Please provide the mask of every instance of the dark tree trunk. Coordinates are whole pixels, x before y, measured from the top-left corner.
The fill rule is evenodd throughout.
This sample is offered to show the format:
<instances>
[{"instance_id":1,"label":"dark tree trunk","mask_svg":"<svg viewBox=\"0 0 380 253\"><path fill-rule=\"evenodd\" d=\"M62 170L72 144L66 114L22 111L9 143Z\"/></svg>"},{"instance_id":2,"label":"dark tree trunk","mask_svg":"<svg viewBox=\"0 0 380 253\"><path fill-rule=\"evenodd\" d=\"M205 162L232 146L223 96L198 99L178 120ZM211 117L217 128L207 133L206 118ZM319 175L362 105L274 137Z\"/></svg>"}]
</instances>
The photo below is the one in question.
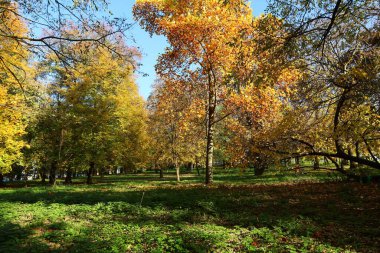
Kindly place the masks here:
<instances>
[{"instance_id":1,"label":"dark tree trunk","mask_svg":"<svg viewBox=\"0 0 380 253\"><path fill-rule=\"evenodd\" d=\"M259 156L254 163L254 175L259 176L263 175L264 171L268 169L269 165L267 159L265 157L261 157Z\"/></svg>"},{"instance_id":2,"label":"dark tree trunk","mask_svg":"<svg viewBox=\"0 0 380 253\"><path fill-rule=\"evenodd\" d=\"M46 173L46 167L42 167L41 170L41 174L40 172L41 177L41 181L42 183L46 183L47 176Z\"/></svg>"},{"instance_id":3,"label":"dark tree trunk","mask_svg":"<svg viewBox=\"0 0 380 253\"><path fill-rule=\"evenodd\" d=\"M295 156L295 161L296 165L300 165L300 158L298 155L296 158Z\"/></svg>"},{"instance_id":4,"label":"dark tree trunk","mask_svg":"<svg viewBox=\"0 0 380 253\"><path fill-rule=\"evenodd\" d=\"M100 169L100 176L103 180L104 176L104 173L107 169L108 168L104 168Z\"/></svg>"},{"instance_id":5,"label":"dark tree trunk","mask_svg":"<svg viewBox=\"0 0 380 253\"><path fill-rule=\"evenodd\" d=\"M73 171L72 173L72 168L68 168L67 172L66 173L65 183L68 184L72 184L72 175Z\"/></svg>"},{"instance_id":6,"label":"dark tree trunk","mask_svg":"<svg viewBox=\"0 0 380 253\"><path fill-rule=\"evenodd\" d=\"M51 164L50 171L49 180L49 184L51 185L55 185L56 181L56 177L57 165L57 161L53 161Z\"/></svg>"},{"instance_id":7,"label":"dark tree trunk","mask_svg":"<svg viewBox=\"0 0 380 253\"><path fill-rule=\"evenodd\" d=\"M95 164L94 162L90 162L89 167L87 174L87 184L92 184L93 182L93 178L92 178L95 168Z\"/></svg>"},{"instance_id":8,"label":"dark tree trunk","mask_svg":"<svg viewBox=\"0 0 380 253\"><path fill-rule=\"evenodd\" d=\"M4 177L2 173L0 173L0 186L3 186L4 184Z\"/></svg>"},{"instance_id":9,"label":"dark tree trunk","mask_svg":"<svg viewBox=\"0 0 380 253\"><path fill-rule=\"evenodd\" d=\"M262 164L259 165L254 167L254 174L255 176L259 176L263 175L264 171L268 168Z\"/></svg>"},{"instance_id":10,"label":"dark tree trunk","mask_svg":"<svg viewBox=\"0 0 380 253\"><path fill-rule=\"evenodd\" d=\"M360 151L359 142L356 142L355 145L356 157L358 157L359 159L360 155Z\"/></svg>"},{"instance_id":11,"label":"dark tree trunk","mask_svg":"<svg viewBox=\"0 0 380 253\"><path fill-rule=\"evenodd\" d=\"M163 168L160 167L159 170L160 175L160 179L163 179L164 178L164 174L163 171L164 173Z\"/></svg>"},{"instance_id":12,"label":"dark tree trunk","mask_svg":"<svg viewBox=\"0 0 380 253\"><path fill-rule=\"evenodd\" d=\"M59 178L63 178L64 176L64 171L62 168L59 172Z\"/></svg>"}]
</instances>

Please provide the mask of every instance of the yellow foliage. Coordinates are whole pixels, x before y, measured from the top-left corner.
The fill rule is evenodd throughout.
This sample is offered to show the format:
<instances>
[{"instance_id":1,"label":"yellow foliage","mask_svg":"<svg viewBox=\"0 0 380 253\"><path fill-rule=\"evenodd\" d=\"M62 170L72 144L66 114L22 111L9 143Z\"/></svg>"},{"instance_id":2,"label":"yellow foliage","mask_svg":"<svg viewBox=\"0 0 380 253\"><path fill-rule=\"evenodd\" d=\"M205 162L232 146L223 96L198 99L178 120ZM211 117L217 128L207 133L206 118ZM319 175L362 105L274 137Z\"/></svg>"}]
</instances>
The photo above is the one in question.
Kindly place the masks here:
<instances>
[{"instance_id":1,"label":"yellow foliage","mask_svg":"<svg viewBox=\"0 0 380 253\"><path fill-rule=\"evenodd\" d=\"M11 169L10 166L20 158L21 149L24 145L22 138L25 127L23 120L23 112L25 108L24 100L21 88L25 88L28 68L27 65L27 50L16 41L6 36L0 36L0 74L1 78L0 83L0 173L5 173ZM10 3L1 3L3 12L2 23L0 23L0 30L11 29L10 34L14 36L23 36L27 31L26 27L22 20L16 15L17 9L15 5Z\"/></svg>"}]
</instances>

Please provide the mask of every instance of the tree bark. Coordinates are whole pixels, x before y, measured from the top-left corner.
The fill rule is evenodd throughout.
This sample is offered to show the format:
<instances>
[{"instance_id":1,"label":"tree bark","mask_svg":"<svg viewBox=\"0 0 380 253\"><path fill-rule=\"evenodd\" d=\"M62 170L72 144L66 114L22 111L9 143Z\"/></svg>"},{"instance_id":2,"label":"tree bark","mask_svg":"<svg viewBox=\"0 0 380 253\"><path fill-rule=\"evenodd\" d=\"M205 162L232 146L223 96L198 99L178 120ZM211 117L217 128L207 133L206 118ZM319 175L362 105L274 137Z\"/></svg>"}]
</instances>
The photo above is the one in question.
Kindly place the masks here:
<instances>
[{"instance_id":1,"label":"tree bark","mask_svg":"<svg viewBox=\"0 0 380 253\"><path fill-rule=\"evenodd\" d=\"M160 175L160 179L163 179L164 177L163 170L164 169L160 167L159 170Z\"/></svg>"},{"instance_id":2,"label":"tree bark","mask_svg":"<svg viewBox=\"0 0 380 253\"><path fill-rule=\"evenodd\" d=\"M56 175L57 165L57 161L53 161L51 164L50 171L49 180L49 184L51 185L55 185L56 181Z\"/></svg>"},{"instance_id":3,"label":"tree bark","mask_svg":"<svg viewBox=\"0 0 380 253\"><path fill-rule=\"evenodd\" d=\"M93 182L93 178L92 178L94 171L95 167L95 163L94 162L90 162L89 167L87 174L87 184L92 184Z\"/></svg>"},{"instance_id":4,"label":"tree bark","mask_svg":"<svg viewBox=\"0 0 380 253\"><path fill-rule=\"evenodd\" d=\"M3 186L4 184L4 177L2 173L0 173L0 186Z\"/></svg>"},{"instance_id":5,"label":"tree bark","mask_svg":"<svg viewBox=\"0 0 380 253\"><path fill-rule=\"evenodd\" d=\"M209 87L208 98L207 119L207 135L206 156L206 178L205 183L208 184L212 184L213 182L213 156L214 146L213 142L214 132L215 110L216 106L216 93L215 84L212 82L210 76L209 79Z\"/></svg>"}]
</instances>

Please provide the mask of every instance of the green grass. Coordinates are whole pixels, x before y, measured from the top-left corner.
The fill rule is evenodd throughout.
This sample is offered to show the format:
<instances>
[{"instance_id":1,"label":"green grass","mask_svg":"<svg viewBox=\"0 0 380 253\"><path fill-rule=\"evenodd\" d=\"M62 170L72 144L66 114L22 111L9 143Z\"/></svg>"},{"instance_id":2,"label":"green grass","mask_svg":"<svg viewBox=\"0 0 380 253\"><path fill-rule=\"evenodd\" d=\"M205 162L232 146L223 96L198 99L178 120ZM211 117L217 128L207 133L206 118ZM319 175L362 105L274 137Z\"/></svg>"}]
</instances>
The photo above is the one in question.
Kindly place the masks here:
<instances>
[{"instance_id":1,"label":"green grass","mask_svg":"<svg viewBox=\"0 0 380 253\"><path fill-rule=\"evenodd\" d=\"M54 187L42 186L34 181L28 185L12 184L0 190L0 252L198 252L378 252L380 247L380 222L378 218L380 211L379 185L342 182L339 176L320 171L297 175L292 172L270 172L260 177L256 177L250 173L232 173L220 173L215 175L215 184L209 188L203 185L203 178L188 174L184 175L182 183L176 183L172 174L166 176L165 180L159 180L156 174L150 173L122 176L108 176L103 179L96 178L97 183L90 186L80 183L85 179L77 179L72 186L58 185Z\"/></svg>"}]
</instances>

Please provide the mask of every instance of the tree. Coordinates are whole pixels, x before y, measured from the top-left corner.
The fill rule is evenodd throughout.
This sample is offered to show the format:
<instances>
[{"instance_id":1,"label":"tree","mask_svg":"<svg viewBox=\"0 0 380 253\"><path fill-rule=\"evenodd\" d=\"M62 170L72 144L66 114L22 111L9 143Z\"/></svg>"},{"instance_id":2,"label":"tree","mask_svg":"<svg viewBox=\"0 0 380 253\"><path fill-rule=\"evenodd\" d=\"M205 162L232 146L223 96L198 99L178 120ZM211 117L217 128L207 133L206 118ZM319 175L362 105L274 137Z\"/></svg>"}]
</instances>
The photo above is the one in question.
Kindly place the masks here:
<instances>
[{"instance_id":1,"label":"tree","mask_svg":"<svg viewBox=\"0 0 380 253\"><path fill-rule=\"evenodd\" d=\"M115 48L111 45L106 43L106 38L115 34L121 35L131 27L124 18L105 18L102 12L107 11L107 2L104 0L57 0L53 1L49 0L3 0L0 9L0 13L5 13L10 12L22 21L27 22L30 29L29 33L18 34L12 32L12 24L6 21L6 15L1 15L0 18L3 28L0 37L5 38L23 46L31 53L43 58L47 51L54 54L65 64L71 66L70 54L61 51L59 45L63 42L69 43L90 42L100 47L106 48L113 52ZM62 33L68 23L73 23L87 31L87 33L75 34ZM110 29L98 29L102 27L107 27ZM15 6L20 11L15 11ZM89 33L93 36L88 37Z\"/></svg>"},{"instance_id":2,"label":"tree","mask_svg":"<svg viewBox=\"0 0 380 253\"><path fill-rule=\"evenodd\" d=\"M228 87L227 77L234 60L235 48L233 41L240 38L240 33L252 23L251 10L245 1L220 1L216 0L200 1L196 0L183 2L174 1L163 1L139 0L134 7L134 16L148 32L167 36L170 46L160 58L156 68L158 73L162 76L166 76L173 80L178 80L192 72L202 83L203 89L207 93L204 98L207 103L206 114L206 184L212 183L213 179L212 166L213 166L214 132L215 124L220 120L217 116L217 110L224 87Z\"/></svg>"},{"instance_id":3,"label":"tree","mask_svg":"<svg viewBox=\"0 0 380 253\"><path fill-rule=\"evenodd\" d=\"M51 147L45 152L52 152L43 156L51 160L51 176L57 168L66 170L67 182L71 182L72 169L88 167L87 176L87 183L92 183L92 176L97 168L101 170L105 167L118 164L128 159L134 163L138 162L137 158L123 150L128 146L143 147L143 137L144 133L143 103L133 79L133 67L131 63L135 59L128 57L122 57L122 55L135 55L134 51L125 45L121 37L116 36L111 40L107 40L108 44L117 44L117 52L110 51L102 47L98 47L90 42L66 43L61 43L61 50L66 53L70 53L73 63L73 68L68 69L55 54L50 54L50 56L44 63L45 68L42 68L41 77L49 81L48 87L50 87L47 109L42 112L41 117L37 124L41 125L39 133L42 137L35 138L37 146L42 147L42 152L47 146ZM76 27L67 27L66 33L79 33ZM141 155L145 154L142 149ZM50 135L47 139L45 135Z\"/></svg>"},{"instance_id":4,"label":"tree","mask_svg":"<svg viewBox=\"0 0 380 253\"><path fill-rule=\"evenodd\" d=\"M152 94L148 99L149 119L150 117L149 129L151 152L151 157L154 167L160 167L162 172L162 166L172 165L176 170L177 181L180 181L180 166L187 163L197 163L201 156L200 150L204 148L202 135L204 137L204 120L203 101L195 96L196 90L190 88L186 83L176 81L162 79L157 81Z\"/></svg>"},{"instance_id":5,"label":"tree","mask_svg":"<svg viewBox=\"0 0 380 253\"><path fill-rule=\"evenodd\" d=\"M1 77L0 82L0 168L0 180L2 183L2 175L11 170L11 165L20 159L21 155L21 149L26 145L22 137L25 130L25 117L24 113L26 106L23 94L24 87L20 86L21 82L30 78L25 70L29 68L27 63L28 55L26 46L21 46L15 41L6 37L0 37L0 73ZM4 19L0 24L0 30L6 30L10 33L16 36L23 36L27 31L26 25L23 22L17 15L18 11L16 7L8 2L0 3L0 9L5 9L1 14Z\"/></svg>"},{"instance_id":6,"label":"tree","mask_svg":"<svg viewBox=\"0 0 380 253\"><path fill-rule=\"evenodd\" d=\"M305 76L299 84L299 91L293 102L293 107L288 113L290 120L282 124L282 135L283 146L295 147L285 153L299 155L309 155L326 156L331 160L338 158L380 169L379 156L379 131L380 127L379 116L380 109L379 100L379 42L379 26L377 20L380 7L378 1L339 1L292 1L288 3L273 1L270 9L285 19L288 35L283 46L289 49L289 58L302 60L302 66ZM284 131L286 124L290 128Z\"/></svg>"}]
</instances>

